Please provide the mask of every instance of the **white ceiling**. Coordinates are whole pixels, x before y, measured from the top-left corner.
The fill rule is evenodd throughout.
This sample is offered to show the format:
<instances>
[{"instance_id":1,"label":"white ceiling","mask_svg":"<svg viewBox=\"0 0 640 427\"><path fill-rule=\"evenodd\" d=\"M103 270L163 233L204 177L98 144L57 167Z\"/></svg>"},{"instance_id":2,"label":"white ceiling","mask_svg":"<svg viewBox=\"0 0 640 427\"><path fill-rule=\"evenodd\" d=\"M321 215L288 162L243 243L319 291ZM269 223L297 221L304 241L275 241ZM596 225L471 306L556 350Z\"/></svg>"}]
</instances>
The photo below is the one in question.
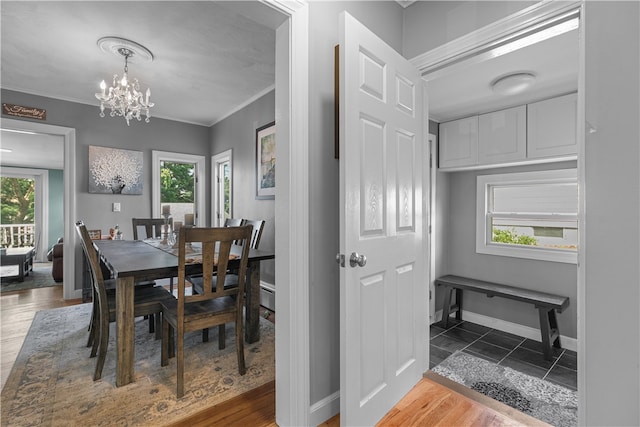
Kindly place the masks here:
<instances>
[{"instance_id":1,"label":"white ceiling","mask_svg":"<svg viewBox=\"0 0 640 427\"><path fill-rule=\"evenodd\" d=\"M577 91L579 49L578 40L578 30L575 29L564 33L496 57L493 50L425 77L428 81L429 115L433 120L441 122L524 104L559 95ZM497 95L492 91L491 83L499 77L518 72L531 72L537 77L534 85L520 94L508 96Z\"/></svg>"},{"instance_id":2,"label":"white ceiling","mask_svg":"<svg viewBox=\"0 0 640 427\"><path fill-rule=\"evenodd\" d=\"M93 1L1 1L1 88L91 105L99 112L99 103L95 96L101 80L111 82L113 74L122 75L124 64L122 57L103 52L97 45L97 40L106 36L116 36L132 40L148 48L154 55L153 62L130 61L128 76L138 78L142 91L151 88L154 105L150 116L205 126L210 126L274 88L275 76L275 30L286 18L278 12L258 1L223 1L215 2L193 1L139 1L135 2ZM20 165L32 167L62 167L62 142L55 139L45 142L46 136L21 135L2 132L1 147L14 149L12 153L0 153L2 165ZM106 116L105 120L125 120ZM133 121L132 126L144 124Z\"/></svg>"}]
</instances>

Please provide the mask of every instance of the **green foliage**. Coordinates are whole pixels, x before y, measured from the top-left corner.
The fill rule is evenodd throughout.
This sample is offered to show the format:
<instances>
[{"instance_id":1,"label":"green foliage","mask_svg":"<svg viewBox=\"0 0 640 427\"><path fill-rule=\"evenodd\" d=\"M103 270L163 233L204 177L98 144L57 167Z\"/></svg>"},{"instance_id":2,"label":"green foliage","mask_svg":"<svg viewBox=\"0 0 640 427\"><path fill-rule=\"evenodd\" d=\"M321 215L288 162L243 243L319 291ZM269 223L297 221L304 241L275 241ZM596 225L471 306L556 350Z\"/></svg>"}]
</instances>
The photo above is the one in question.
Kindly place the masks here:
<instances>
[{"instance_id":1,"label":"green foliage","mask_svg":"<svg viewBox=\"0 0 640 427\"><path fill-rule=\"evenodd\" d=\"M34 206L35 184L33 179L16 178L0 177L0 184L1 189L0 200L0 220L2 224L34 224Z\"/></svg>"},{"instance_id":2,"label":"green foliage","mask_svg":"<svg viewBox=\"0 0 640 427\"><path fill-rule=\"evenodd\" d=\"M194 191L195 185L194 168L193 164L181 163L175 163L163 162L160 169L161 179L161 201L164 203L194 203Z\"/></svg>"},{"instance_id":3,"label":"green foliage","mask_svg":"<svg viewBox=\"0 0 640 427\"><path fill-rule=\"evenodd\" d=\"M518 235L513 228L509 230L498 229L494 228L493 231L493 242L512 244L525 245L529 245L536 246L537 242L536 238L531 236L525 235Z\"/></svg>"}]
</instances>

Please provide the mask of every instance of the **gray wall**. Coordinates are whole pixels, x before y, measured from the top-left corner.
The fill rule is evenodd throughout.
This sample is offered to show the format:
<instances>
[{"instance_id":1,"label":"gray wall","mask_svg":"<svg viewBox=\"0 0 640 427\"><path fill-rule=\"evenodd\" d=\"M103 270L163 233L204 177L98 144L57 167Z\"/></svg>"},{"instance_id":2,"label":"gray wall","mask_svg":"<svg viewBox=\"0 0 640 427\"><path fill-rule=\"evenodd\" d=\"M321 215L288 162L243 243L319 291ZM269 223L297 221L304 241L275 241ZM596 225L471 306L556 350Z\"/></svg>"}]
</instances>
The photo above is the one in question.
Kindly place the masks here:
<instances>
[{"instance_id":1,"label":"gray wall","mask_svg":"<svg viewBox=\"0 0 640 427\"><path fill-rule=\"evenodd\" d=\"M260 127L274 121L275 117L275 91L271 91L251 104L211 127L210 141L211 153L215 155L232 148L233 164L233 181L232 210L234 218L262 219L266 221L261 239L259 248L273 251L275 247L275 222L274 218L275 200L256 200L255 195L255 171L256 159L255 130ZM261 280L275 285L275 261L263 261L261 265Z\"/></svg>"},{"instance_id":2,"label":"gray wall","mask_svg":"<svg viewBox=\"0 0 640 427\"><path fill-rule=\"evenodd\" d=\"M577 265L573 264L525 259L476 253L476 179L478 175L483 175L553 169L576 168L576 161L555 164L493 169L487 170L449 173L448 207L444 208L444 214L448 216L447 226L443 231L448 269L445 273L469 277L562 295L570 298L570 306L558 316L561 335L577 338ZM488 298L483 294L468 292L464 294L464 310L539 329L538 311L530 304L497 298ZM443 295L441 290L436 288L436 309L440 309L442 305Z\"/></svg>"},{"instance_id":3,"label":"gray wall","mask_svg":"<svg viewBox=\"0 0 640 427\"><path fill-rule=\"evenodd\" d=\"M309 285L310 311L310 403L313 404L339 390L340 369L339 348L339 271L334 259L339 249L339 179L338 160L334 159L334 47L338 42L339 15L343 10L347 11L400 53L402 48L402 9L396 2L311 2L309 6L309 82L309 123L310 129L309 146L310 252L310 281Z\"/></svg>"},{"instance_id":4,"label":"gray wall","mask_svg":"<svg viewBox=\"0 0 640 427\"><path fill-rule=\"evenodd\" d=\"M403 44L403 53L406 58L412 58L457 38L530 6L538 2L521 0L523 1L419 1L406 8L404 15Z\"/></svg>"},{"instance_id":5,"label":"gray wall","mask_svg":"<svg viewBox=\"0 0 640 427\"><path fill-rule=\"evenodd\" d=\"M578 384L583 400L581 425L640 426L640 313L640 191L640 80L640 2L609 2L587 1L585 5L584 24L586 69L585 74L586 122L595 129L595 133L586 133L584 148L586 246L583 272L584 286L584 312L580 313L584 322L585 334L582 338L585 350L579 357L578 371L586 374L585 382Z\"/></svg>"},{"instance_id":6,"label":"gray wall","mask_svg":"<svg viewBox=\"0 0 640 427\"><path fill-rule=\"evenodd\" d=\"M76 128L76 164L77 180L76 195L77 209L75 220L82 220L91 228L101 228L104 234L117 223L122 229L125 239L132 239L131 217L147 217L151 215L151 149L173 152L210 156L210 150L208 142L209 128L161 119L151 117L151 123L133 122L128 126L123 118L99 117L99 107L27 94L3 89L1 93L3 102L32 106L47 109L47 124ZM143 195L133 195L88 194L88 149L90 145L143 151L144 179ZM112 202L121 202L121 212L113 213L111 207ZM81 276L77 272L76 279L76 289L81 288ZM206 206L210 206L210 196L206 194ZM80 265L81 258L78 251L76 265ZM210 181L209 172L206 179Z\"/></svg>"}]
</instances>

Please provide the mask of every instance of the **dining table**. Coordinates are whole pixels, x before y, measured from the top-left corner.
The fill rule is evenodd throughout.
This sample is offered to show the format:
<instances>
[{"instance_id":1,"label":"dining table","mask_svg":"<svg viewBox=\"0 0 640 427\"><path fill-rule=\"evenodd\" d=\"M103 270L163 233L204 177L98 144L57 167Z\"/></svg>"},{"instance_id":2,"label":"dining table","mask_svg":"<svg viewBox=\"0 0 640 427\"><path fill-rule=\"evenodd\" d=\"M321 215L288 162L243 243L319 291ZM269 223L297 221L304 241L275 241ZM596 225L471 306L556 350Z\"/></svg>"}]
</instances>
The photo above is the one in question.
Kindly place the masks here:
<instances>
[{"instance_id":1,"label":"dining table","mask_svg":"<svg viewBox=\"0 0 640 427\"><path fill-rule=\"evenodd\" d=\"M134 324L134 287L136 282L178 277L178 252L151 239L147 241L139 240L97 240L93 242L99 254L102 263L111 271L112 277L116 279L116 386L123 386L135 381L134 362L135 345ZM245 305L245 342L250 343L258 342L260 335L259 324L260 310L260 261L274 259L275 252L250 248L249 253ZM237 264L242 253L242 246L233 245L231 253L237 255L236 259L230 259L228 267L232 268ZM200 274L202 270L201 264L195 263L186 265L186 275Z\"/></svg>"}]
</instances>

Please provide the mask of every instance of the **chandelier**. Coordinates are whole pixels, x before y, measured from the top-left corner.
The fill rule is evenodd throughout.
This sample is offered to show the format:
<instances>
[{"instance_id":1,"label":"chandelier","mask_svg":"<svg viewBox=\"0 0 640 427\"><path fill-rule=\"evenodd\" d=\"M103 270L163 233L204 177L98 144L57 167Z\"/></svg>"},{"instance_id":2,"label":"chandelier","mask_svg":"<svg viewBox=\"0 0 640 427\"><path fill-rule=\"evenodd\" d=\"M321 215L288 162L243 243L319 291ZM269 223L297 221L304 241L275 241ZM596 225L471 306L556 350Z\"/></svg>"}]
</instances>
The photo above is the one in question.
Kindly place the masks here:
<instances>
[{"instance_id":1,"label":"chandelier","mask_svg":"<svg viewBox=\"0 0 640 427\"><path fill-rule=\"evenodd\" d=\"M138 44L129 40L115 37L105 37L98 40L98 44L102 50L123 56L125 62L123 75L121 79L114 73L112 85L108 89L104 79L100 84L101 92L94 94L100 102L100 117L105 117L105 106L110 108L110 117L123 117L130 126L130 120L135 119L141 121L143 113L146 117L145 122L150 122L150 114L149 109L155 105L150 100L151 91L148 87L144 94L140 90L138 79L128 77L128 63L131 58L153 60L153 55L149 50Z\"/></svg>"}]
</instances>

